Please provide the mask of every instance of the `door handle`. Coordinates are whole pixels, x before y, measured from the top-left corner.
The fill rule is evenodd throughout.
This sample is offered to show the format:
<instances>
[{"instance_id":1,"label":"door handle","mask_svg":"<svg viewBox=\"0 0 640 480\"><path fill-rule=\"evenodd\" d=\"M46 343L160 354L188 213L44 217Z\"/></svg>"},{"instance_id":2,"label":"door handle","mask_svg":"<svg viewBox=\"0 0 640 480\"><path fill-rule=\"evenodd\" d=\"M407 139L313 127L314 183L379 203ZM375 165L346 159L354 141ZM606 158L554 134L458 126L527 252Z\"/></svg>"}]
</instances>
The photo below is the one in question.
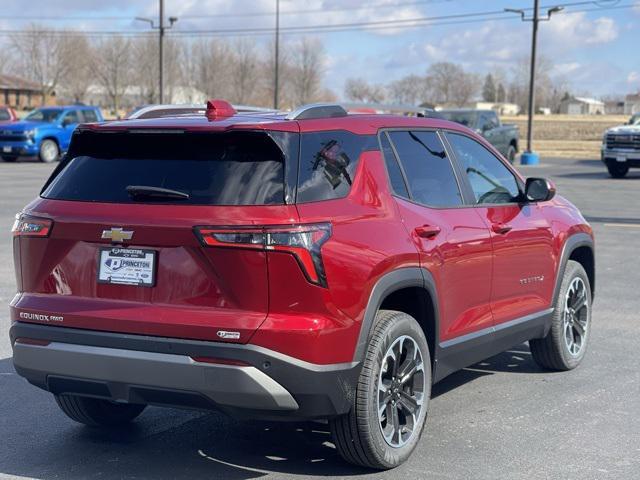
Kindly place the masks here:
<instances>
[{"instance_id":1,"label":"door handle","mask_svg":"<svg viewBox=\"0 0 640 480\"><path fill-rule=\"evenodd\" d=\"M501 223L496 223L492 224L492 229L495 233L503 235L507 233L512 230L513 227L507 224Z\"/></svg>"},{"instance_id":2,"label":"door handle","mask_svg":"<svg viewBox=\"0 0 640 480\"><path fill-rule=\"evenodd\" d=\"M415 232L419 237L428 239L433 238L441 232L441 228L437 226L429 225L422 225L424 226L419 226L415 228Z\"/></svg>"}]
</instances>

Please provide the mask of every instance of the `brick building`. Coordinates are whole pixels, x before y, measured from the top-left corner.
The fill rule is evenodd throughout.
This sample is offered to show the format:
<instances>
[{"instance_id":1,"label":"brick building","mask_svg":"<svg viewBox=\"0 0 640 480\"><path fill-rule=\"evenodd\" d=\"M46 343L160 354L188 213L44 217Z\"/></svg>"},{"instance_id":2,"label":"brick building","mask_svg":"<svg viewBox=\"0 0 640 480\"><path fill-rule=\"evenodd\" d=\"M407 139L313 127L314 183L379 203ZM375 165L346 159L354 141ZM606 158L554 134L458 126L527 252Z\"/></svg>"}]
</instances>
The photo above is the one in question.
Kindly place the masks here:
<instances>
[{"instance_id":1,"label":"brick building","mask_svg":"<svg viewBox=\"0 0 640 480\"><path fill-rule=\"evenodd\" d=\"M40 87L37 83L16 76L0 74L0 103L21 110L29 109L42 106L42 99ZM47 96L45 103L47 105L55 105L56 101L55 95Z\"/></svg>"}]
</instances>

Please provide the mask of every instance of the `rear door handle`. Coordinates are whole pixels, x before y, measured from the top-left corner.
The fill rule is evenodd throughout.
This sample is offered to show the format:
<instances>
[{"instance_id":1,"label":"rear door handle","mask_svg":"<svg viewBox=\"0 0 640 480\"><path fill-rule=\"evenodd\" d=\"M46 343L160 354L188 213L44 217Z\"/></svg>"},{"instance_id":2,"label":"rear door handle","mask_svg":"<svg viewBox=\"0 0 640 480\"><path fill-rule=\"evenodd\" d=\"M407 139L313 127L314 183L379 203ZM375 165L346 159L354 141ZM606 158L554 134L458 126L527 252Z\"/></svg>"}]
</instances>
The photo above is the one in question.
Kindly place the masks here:
<instances>
[{"instance_id":1,"label":"rear door handle","mask_svg":"<svg viewBox=\"0 0 640 480\"><path fill-rule=\"evenodd\" d=\"M422 225L424 226L419 226L415 228L415 232L419 237L428 239L432 238L436 236L441 232L441 228L437 226L429 225Z\"/></svg>"},{"instance_id":2,"label":"rear door handle","mask_svg":"<svg viewBox=\"0 0 640 480\"><path fill-rule=\"evenodd\" d=\"M507 233L512 230L513 227L509 225L502 223L496 223L492 224L492 229L495 233L503 235Z\"/></svg>"}]
</instances>

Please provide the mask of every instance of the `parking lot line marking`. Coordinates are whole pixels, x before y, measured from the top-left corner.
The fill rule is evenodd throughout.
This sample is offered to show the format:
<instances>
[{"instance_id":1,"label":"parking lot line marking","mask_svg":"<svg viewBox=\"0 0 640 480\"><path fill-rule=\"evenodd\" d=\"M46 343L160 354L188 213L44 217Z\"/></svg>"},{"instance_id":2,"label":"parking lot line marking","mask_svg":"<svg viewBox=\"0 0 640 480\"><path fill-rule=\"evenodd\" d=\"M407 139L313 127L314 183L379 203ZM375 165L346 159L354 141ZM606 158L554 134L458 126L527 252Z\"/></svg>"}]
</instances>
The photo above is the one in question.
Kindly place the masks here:
<instances>
[{"instance_id":1,"label":"parking lot line marking","mask_svg":"<svg viewBox=\"0 0 640 480\"><path fill-rule=\"evenodd\" d=\"M611 227L631 228L640 228L640 225L636 224L632 224L614 223L605 223L604 226Z\"/></svg>"}]
</instances>

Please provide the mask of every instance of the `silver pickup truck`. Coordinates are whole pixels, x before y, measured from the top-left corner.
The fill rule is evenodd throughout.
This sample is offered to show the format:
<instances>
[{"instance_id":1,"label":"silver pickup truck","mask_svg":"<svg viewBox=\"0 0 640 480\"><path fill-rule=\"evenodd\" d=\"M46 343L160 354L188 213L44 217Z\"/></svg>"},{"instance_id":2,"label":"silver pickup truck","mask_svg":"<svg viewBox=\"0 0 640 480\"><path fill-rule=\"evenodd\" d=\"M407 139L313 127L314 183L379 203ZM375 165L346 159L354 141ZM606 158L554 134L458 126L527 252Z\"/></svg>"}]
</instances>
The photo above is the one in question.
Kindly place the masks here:
<instances>
[{"instance_id":1,"label":"silver pickup truck","mask_svg":"<svg viewBox=\"0 0 640 480\"><path fill-rule=\"evenodd\" d=\"M628 123L624 125L611 128L606 131L603 138L601 153L601 160L606 166L610 174L614 178L622 178L627 175L630 168L640 168L640 114L633 115Z\"/></svg>"},{"instance_id":2,"label":"silver pickup truck","mask_svg":"<svg viewBox=\"0 0 640 480\"><path fill-rule=\"evenodd\" d=\"M515 161L519 146L519 130L517 126L510 124L502 124L498 115L494 110L486 110L458 109L456 110L443 110L439 112L445 119L462 124L474 130L482 136L498 150L512 165Z\"/></svg>"}]
</instances>

